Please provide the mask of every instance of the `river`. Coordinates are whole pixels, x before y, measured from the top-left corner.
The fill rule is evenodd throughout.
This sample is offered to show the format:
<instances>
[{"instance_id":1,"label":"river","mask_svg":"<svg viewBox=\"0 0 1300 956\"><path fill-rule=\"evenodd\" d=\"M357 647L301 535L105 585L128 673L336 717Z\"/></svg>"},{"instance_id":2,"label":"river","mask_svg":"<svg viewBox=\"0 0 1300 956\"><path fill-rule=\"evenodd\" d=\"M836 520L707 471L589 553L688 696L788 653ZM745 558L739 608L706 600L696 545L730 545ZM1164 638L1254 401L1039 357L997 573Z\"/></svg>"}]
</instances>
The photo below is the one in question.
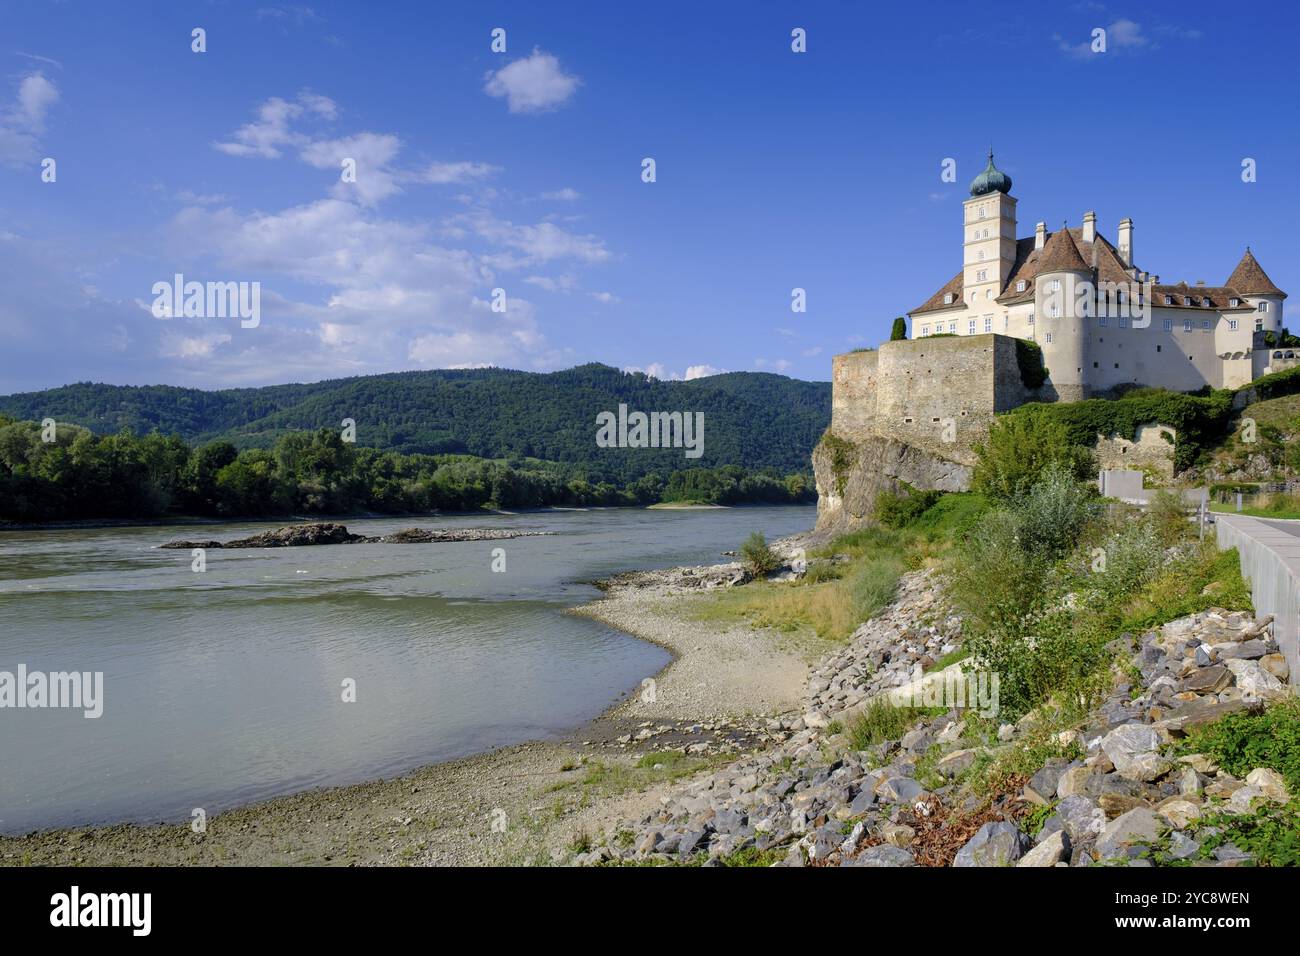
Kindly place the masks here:
<instances>
[{"instance_id":1,"label":"river","mask_svg":"<svg viewBox=\"0 0 1300 956\"><path fill-rule=\"evenodd\" d=\"M0 833L96 823L173 821L307 788L360 782L522 741L558 736L595 717L667 663L668 652L594 621L562 612L600 594L589 582L622 570L714 563L756 529L773 538L810 529L816 517L812 505L698 510L605 509L447 518L348 520L349 530L373 536L412 526L542 529L556 534L507 540L416 545L370 544L255 550L209 550L204 572L192 571L190 551L158 550L157 544L178 538L236 538L277 527L278 523L0 532L0 670L103 672L103 715L92 719L73 709L0 709ZM504 548L505 571L492 571L494 548ZM355 701L345 701L345 682L355 682Z\"/></svg>"}]
</instances>

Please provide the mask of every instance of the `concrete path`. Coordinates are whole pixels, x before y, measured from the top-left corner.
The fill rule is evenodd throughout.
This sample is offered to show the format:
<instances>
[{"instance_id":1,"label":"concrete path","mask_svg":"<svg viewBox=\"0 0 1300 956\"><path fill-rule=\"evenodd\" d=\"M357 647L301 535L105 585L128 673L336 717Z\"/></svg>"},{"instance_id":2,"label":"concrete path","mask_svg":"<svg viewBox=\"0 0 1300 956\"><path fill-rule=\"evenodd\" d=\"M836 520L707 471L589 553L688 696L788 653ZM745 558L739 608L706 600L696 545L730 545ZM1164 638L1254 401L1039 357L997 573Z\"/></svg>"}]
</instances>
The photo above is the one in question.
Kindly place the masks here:
<instances>
[{"instance_id":1,"label":"concrete path","mask_svg":"<svg viewBox=\"0 0 1300 956\"><path fill-rule=\"evenodd\" d=\"M1242 574L1250 583L1256 614L1274 614L1274 634L1290 668L1292 685L1296 683L1300 672L1300 521L1263 519L1232 513L1214 514L1217 541L1222 548L1236 547L1240 555Z\"/></svg>"}]
</instances>

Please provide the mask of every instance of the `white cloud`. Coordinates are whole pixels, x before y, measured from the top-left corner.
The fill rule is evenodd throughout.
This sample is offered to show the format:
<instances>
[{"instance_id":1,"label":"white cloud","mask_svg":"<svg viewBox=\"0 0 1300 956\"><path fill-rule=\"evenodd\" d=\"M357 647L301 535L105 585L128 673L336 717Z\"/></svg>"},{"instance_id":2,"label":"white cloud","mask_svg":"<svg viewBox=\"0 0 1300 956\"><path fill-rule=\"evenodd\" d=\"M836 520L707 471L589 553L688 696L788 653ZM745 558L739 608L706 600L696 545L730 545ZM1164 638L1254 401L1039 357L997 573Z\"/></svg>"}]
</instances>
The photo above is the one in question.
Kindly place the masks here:
<instances>
[{"instance_id":1,"label":"white cloud","mask_svg":"<svg viewBox=\"0 0 1300 956\"><path fill-rule=\"evenodd\" d=\"M26 76L20 81L12 106L5 112L0 114L0 163L12 166L20 166L35 162L40 158L39 138L45 131L45 121L49 110L61 98L57 86L38 71Z\"/></svg>"},{"instance_id":2,"label":"white cloud","mask_svg":"<svg viewBox=\"0 0 1300 956\"><path fill-rule=\"evenodd\" d=\"M571 97L581 83L580 77L564 73L556 57L535 47L533 53L527 57L514 61L501 69L487 74L484 89L487 94L494 97L506 97L510 113L540 112L556 109Z\"/></svg>"},{"instance_id":3,"label":"white cloud","mask_svg":"<svg viewBox=\"0 0 1300 956\"><path fill-rule=\"evenodd\" d=\"M540 287L550 292L559 292L568 293L573 291L576 287L576 280L573 276L565 274L554 277L536 275L525 277L524 282Z\"/></svg>"},{"instance_id":4,"label":"white cloud","mask_svg":"<svg viewBox=\"0 0 1300 956\"><path fill-rule=\"evenodd\" d=\"M446 224L449 236L464 235L466 230L515 252L487 257L485 261L496 268L513 269L560 259L572 259L595 264L611 257L602 240L595 236L571 233L551 222L519 225L480 210L451 217Z\"/></svg>"},{"instance_id":5,"label":"white cloud","mask_svg":"<svg viewBox=\"0 0 1300 956\"><path fill-rule=\"evenodd\" d=\"M801 352L801 355L806 358L814 357L820 354L824 350L819 346L806 349Z\"/></svg>"},{"instance_id":6,"label":"white cloud","mask_svg":"<svg viewBox=\"0 0 1300 956\"><path fill-rule=\"evenodd\" d=\"M688 381L724 373L726 370L719 369L707 364L689 366L686 370L684 378Z\"/></svg>"},{"instance_id":7,"label":"white cloud","mask_svg":"<svg viewBox=\"0 0 1300 956\"><path fill-rule=\"evenodd\" d=\"M500 172L500 168L486 163L462 161L458 162L433 162L414 175L419 181L432 184L457 184L478 180Z\"/></svg>"},{"instance_id":8,"label":"white cloud","mask_svg":"<svg viewBox=\"0 0 1300 956\"><path fill-rule=\"evenodd\" d=\"M540 197L542 200L553 201L560 201L564 202L575 201L581 198L581 194L576 190L570 187L566 187L561 189L542 193Z\"/></svg>"},{"instance_id":9,"label":"white cloud","mask_svg":"<svg viewBox=\"0 0 1300 956\"><path fill-rule=\"evenodd\" d=\"M611 293L602 291L595 291L587 293L590 297L603 304L616 304L621 301L619 298Z\"/></svg>"},{"instance_id":10,"label":"white cloud","mask_svg":"<svg viewBox=\"0 0 1300 956\"><path fill-rule=\"evenodd\" d=\"M707 364L688 366L684 374L680 374L669 369L663 363L655 362L649 364L643 368L636 366L627 366L621 369L626 373L633 373L640 372L662 381L688 381L726 372Z\"/></svg>"},{"instance_id":11,"label":"white cloud","mask_svg":"<svg viewBox=\"0 0 1300 956\"><path fill-rule=\"evenodd\" d=\"M214 143L215 148L230 155L239 156L258 156L264 158L279 158L281 148L308 142L307 136L290 130L291 122L306 113L332 120L337 114L336 104L330 98L303 91L294 103L279 97L271 97L258 108L258 119L239 128L231 141Z\"/></svg>"}]
</instances>

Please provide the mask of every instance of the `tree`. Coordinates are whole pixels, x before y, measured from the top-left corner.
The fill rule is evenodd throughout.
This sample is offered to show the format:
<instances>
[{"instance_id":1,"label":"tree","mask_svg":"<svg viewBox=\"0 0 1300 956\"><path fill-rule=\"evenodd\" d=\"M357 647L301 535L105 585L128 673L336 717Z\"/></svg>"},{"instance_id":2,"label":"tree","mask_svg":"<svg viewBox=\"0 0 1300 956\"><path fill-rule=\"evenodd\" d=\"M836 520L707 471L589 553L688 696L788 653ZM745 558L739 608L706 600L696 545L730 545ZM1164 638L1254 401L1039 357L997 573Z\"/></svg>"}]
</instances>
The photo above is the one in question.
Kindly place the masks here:
<instances>
[{"instance_id":1,"label":"tree","mask_svg":"<svg viewBox=\"0 0 1300 956\"><path fill-rule=\"evenodd\" d=\"M896 317L893 322L890 339L894 341L907 339L907 322L905 317Z\"/></svg>"},{"instance_id":2,"label":"tree","mask_svg":"<svg viewBox=\"0 0 1300 956\"><path fill-rule=\"evenodd\" d=\"M995 418L986 441L975 445L977 460L972 479L972 489L995 498L1014 499L1023 496L1037 482L1050 464L1057 463L1069 474L1079 479L1087 478L1091 467L1091 454L1088 449L1070 443L1065 424L1041 414L1017 414Z\"/></svg>"}]
</instances>

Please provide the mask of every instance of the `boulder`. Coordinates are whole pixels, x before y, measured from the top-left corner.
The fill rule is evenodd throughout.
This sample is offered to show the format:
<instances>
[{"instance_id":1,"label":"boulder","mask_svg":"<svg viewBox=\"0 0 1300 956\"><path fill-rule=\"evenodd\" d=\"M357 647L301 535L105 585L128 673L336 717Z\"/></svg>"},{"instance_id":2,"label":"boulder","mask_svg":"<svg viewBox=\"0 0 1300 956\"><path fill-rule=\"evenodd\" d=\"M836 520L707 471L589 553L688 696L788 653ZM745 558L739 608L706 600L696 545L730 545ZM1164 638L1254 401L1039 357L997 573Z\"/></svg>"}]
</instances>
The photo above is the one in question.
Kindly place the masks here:
<instances>
[{"instance_id":1,"label":"boulder","mask_svg":"<svg viewBox=\"0 0 1300 956\"><path fill-rule=\"evenodd\" d=\"M1136 843L1150 843L1157 839L1163 824L1159 817L1148 807L1137 807L1109 822L1098 837L1096 843L1096 849L1101 859L1112 859L1124 856L1127 847Z\"/></svg>"},{"instance_id":2,"label":"boulder","mask_svg":"<svg viewBox=\"0 0 1300 956\"><path fill-rule=\"evenodd\" d=\"M1031 849L1015 864L1020 867L1051 867L1062 861L1067 860L1070 854L1070 847L1068 835L1061 829L1048 835L1036 846Z\"/></svg>"},{"instance_id":3,"label":"boulder","mask_svg":"<svg viewBox=\"0 0 1300 956\"><path fill-rule=\"evenodd\" d=\"M957 853L953 863L953 867L976 867L1011 866L1031 847L1031 841L1015 824L1004 821L997 821L985 824Z\"/></svg>"},{"instance_id":4,"label":"boulder","mask_svg":"<svg viewBox=\"0 0 1300 956\"><path fill-rule=\"evenodd\" d=\"M1104 753L1113 762L1118 773L1126 779L1144 781L1152 780L1166 773L1171 765L1170 761L1159 754L1158 749L1161 744L1160 735L1148 725L1131 723L1119 726L1112 730L1102 739L1101 746Z\"/></svg>"}]
</instances>

